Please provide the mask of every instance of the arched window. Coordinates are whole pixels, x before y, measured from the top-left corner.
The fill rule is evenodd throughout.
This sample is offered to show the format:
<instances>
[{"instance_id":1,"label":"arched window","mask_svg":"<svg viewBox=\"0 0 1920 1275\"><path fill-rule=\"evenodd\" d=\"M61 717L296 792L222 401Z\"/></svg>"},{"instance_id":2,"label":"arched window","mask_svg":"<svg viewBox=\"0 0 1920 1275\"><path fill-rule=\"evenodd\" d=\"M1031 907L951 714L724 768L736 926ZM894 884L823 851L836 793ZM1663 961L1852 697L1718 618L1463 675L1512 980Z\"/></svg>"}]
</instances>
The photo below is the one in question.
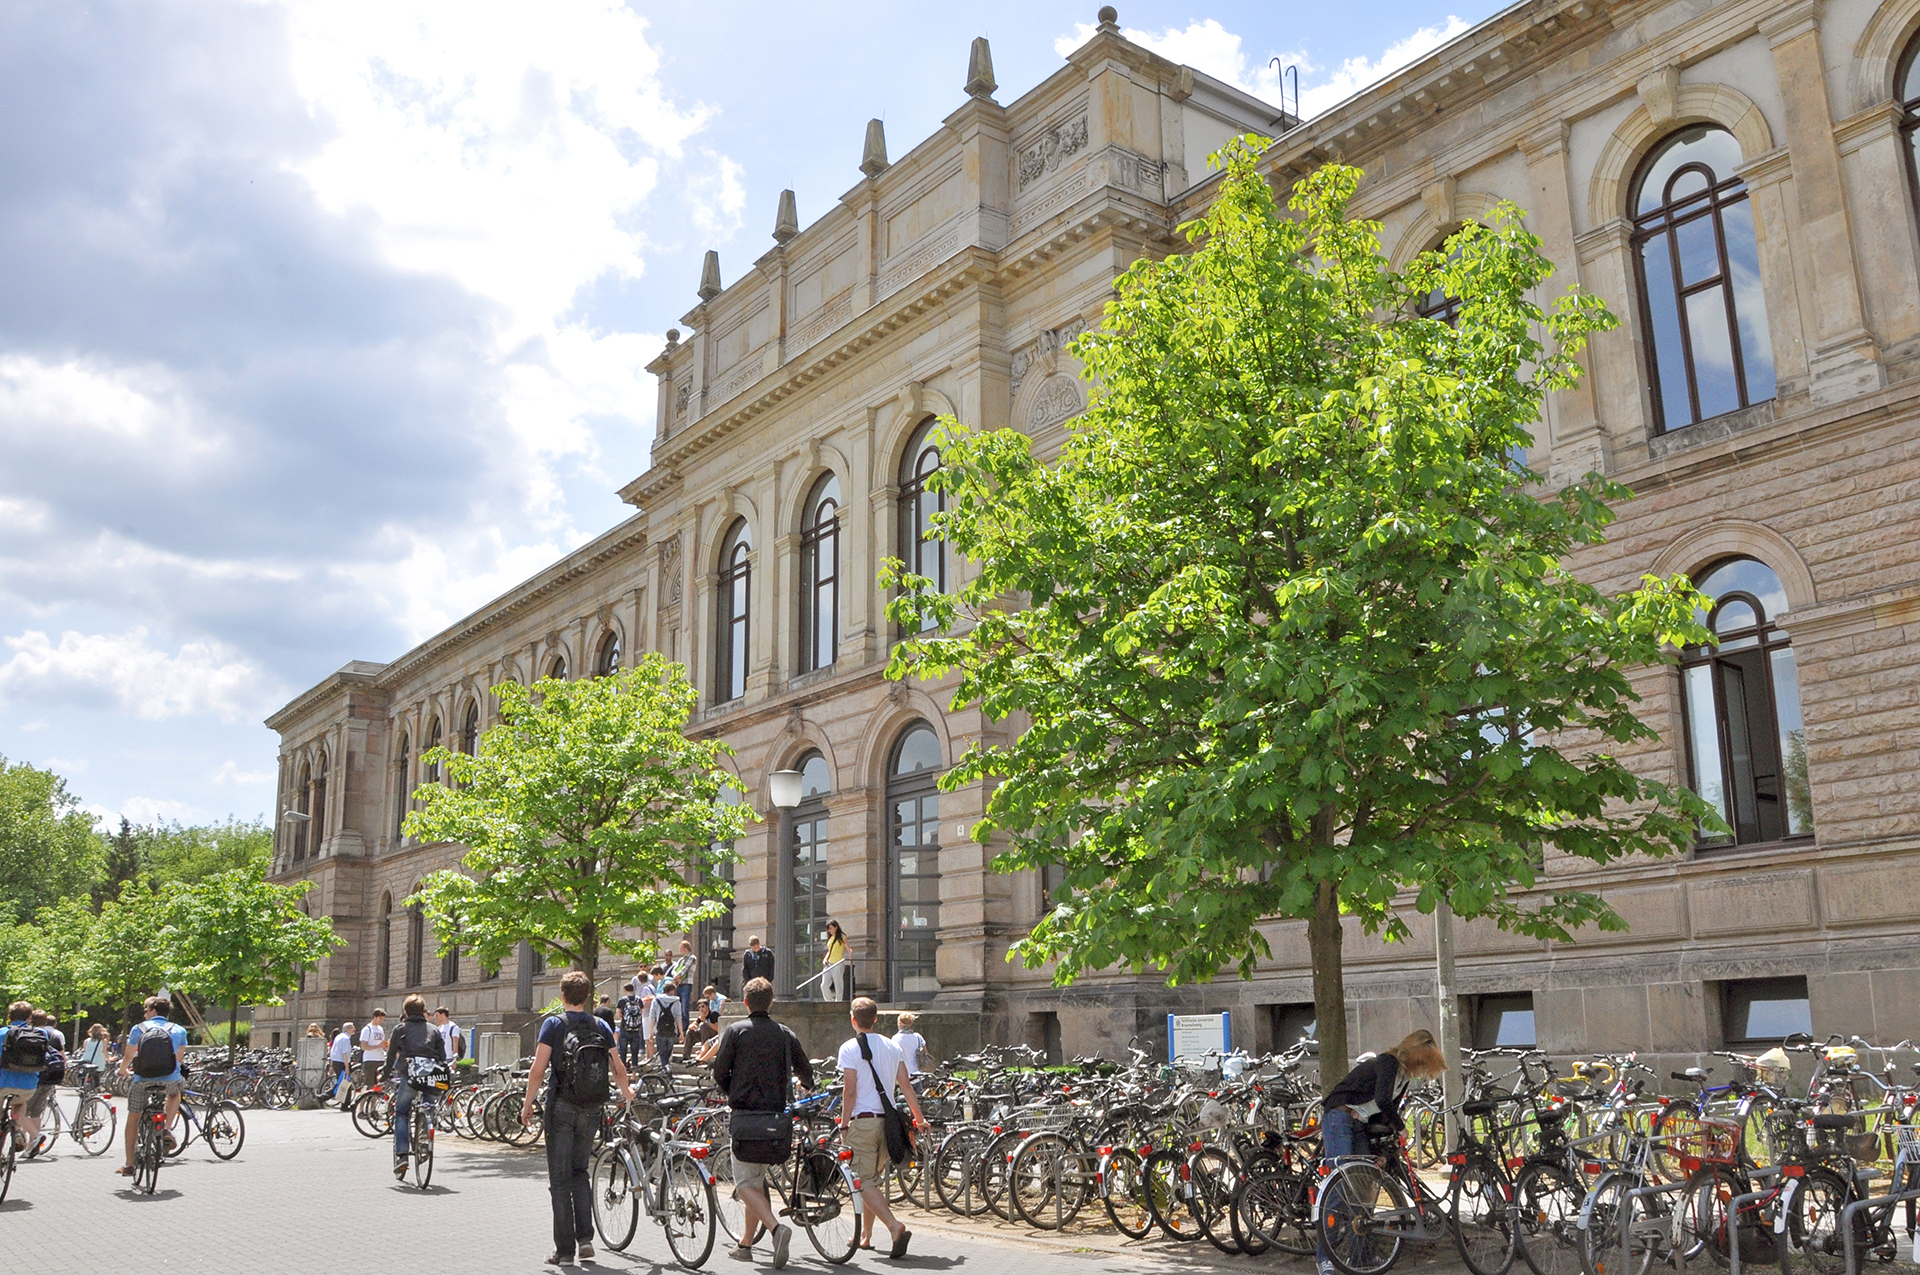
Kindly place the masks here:
<instances>
[{"instance_id":1,"label":"arched window","mask_svg":"<svg viewBox=\"0 0 1920 1275\"><path fill-rule=\"evenodd\" d=\"M942 538L930 536L933 516L946 508L945 494L929 489L928 480L941 466L941 456L931 439L934 421L927 421L914 432L903 457L899 477L899 555L909 571L934 581L936 591L944 593L948 589L946 544Z\"/></svg>"},{"instance_id":2,"label":"arched window","mask_svg":"<svg viewBox=\"0 0 1920 1275\"><path fill-rule=\"evenodd\" d=\"M311 806L310 804L312 837L310 844L312 853L316 857L321 855L326 828L327 786L329 766L327 752L323 750L319 753L313 784Z\"/></svg>"},{"instance_id":3,"label":"arched window","mask_svg":"<svg viewBox=\"0 0 1920 1275\"><path fill-rule=\"evenodd\" d=\"M312 769L310 762L302 766L295 794L295 809L297 813L310 816L306 819L294 821L293 848L293 857L295 861L303 860L307 853L311 815Z\"/></svg>"},{"instance_id":4,"label":"arched window","mask_svg":"<svg viewBox=\"0 0 1920 1275\"><path fill-rule=\"evenodd\" d=\"M1436 319L1452 327L1458 327L1460 300L1451 295L1441 286L1436 286L1416 303L1415 312L1418 317ZM1431 247L1429 251L1444 253L1447 235Z\"/></svg>"},{"instance_id":5,"label":"arched window","mask_svg":"<svg viewBox=\"0 0 1920 1275\"><path fill-rule=\"evenodd\" d=\"M406 987L410 989L418 988L422 981L425 932L424 913L420 904L414 903L407 908L407 926ZM414 893L418 892L420 883L415 883Z\"/></svg>"},{"instance_id":6,"label":"arched window","mask_svg":"<svg viewBox=\"0 0 1920 1275\"><path fill-rule=\"evenodd\" d=\"M890 884L892 992L897 997L928 996L939 990L935 958L937 948L939 885L939 795L936 781L942 767L940 742L932 727L923 721L911 725L897 742L888 771L887 792L890 811Z\"/></svg>"},{"instance_id":7,"label":"arched window","mask_svg":"<svg viewBox=\"0 0 1920 1275\"><path fill-rule=\"evenodd\" d=\"M427 746L428 750L442 746L443 732L440 720L436 717L431 722L428 733ZM442 776L441 765L437 762L428 763L425 779L429 783L440 783Z\"/></svg>"},{"instance_id":8,"label":"arched window","mask_svg":"<svg viewBox=\"0 0 1920 1275\"><path fill-rule=\"evenodd\" d=\"M1752 206L1744 182L1734 174L1743 157L1735 137L1715 125L1693 125L1670 136L1644 159L1633 187L1633 235L1653 376L1656 428L1673 430L1775 397L1775 381Z\"/></svg>"},{"instance_id":9,"label":"arched window","mask_svg":"<svg viewBox=\"0 0 1920 1275\"><path fill-rule=\"evenodd\" d=\"M555 655L550 664L546 675L548 679L561 680L567 680L567 662L564 655Z\"/></svg>"},{"instance_id":10,"label":"arched window","mask_svg":"<svg viewBox=\"0 0 1920 1275\"><path fill-rule=\"evenodd\" d=\"M836 477L829 473L816 482L803 509L800 546L801 568L801 598L799 671L803 673L827 667L834 662L837 652L839 596L839 521L840 491Z\"/></svg>"},{"instance_id":11,"label":"arched window","mask_svg":"<svg viewBox=\"0 0 1920 1275\"><path fill-rule=\"evenodd\" d=\"M748 525L744 519L737 519L722 543L716 600L716 640L715 701L724 702L742 697L745 693L749 654L750 570L752 546Z\"/></svg>"},{"instance_id":12,"label":"arched window","mask_svg":"<svg viewBox=\"0 0 1920 1275\"><path fill-rule=\"evenodd\" d=\"M478 738L480 731L480 717L477 702L470 702L467 706L461 730L459 751L470 757L477 755Z\"/></svg>"},{"instance_id":13,"label":"arched window","mask_svg":"<svg viewBox=\"0 0 1920 1275\"><path fill-rule=\"evenodd\" d=\"M819 752L810 752L794 766L802 773L802 801L793 813L793 840L789 847L793 890L792 927L796 983L819 971L825 949L825 925L831 914L828 909L827 868L827 811L825 800L830 784L826 762ZM822 994L822 984L816 980L806 990L806 996L817 1000Z\"/></svg>"},{"instance_id":14,"label":"arched window","mask_svg":"<svg viewBox=\"0 0 1920 1275\"><path fill-rule=\"evenodd\" d=\"M390 987L392 912L392 895L388 892L382 895L376 944L375 985L376 989L384 990Z\"/></svg>"},{"instance_id":15,"label":"arched window","mask_svg":"<svg viewBox=\"0 0 1920 1275\"><path fill-rule=\"evenodd\" d=\"M1920 215L1920 35L1916 35L1903 54L1896 80L1896 94L1902 109L1901 128L1908 174L1916 215Z\"/></svg>"},{"instance_id":16,"label":"arched window","mask_svg":"<svg viewBox=\"0 0 1920 1275\"><path fill-rule=\"evenodd\" d=\"M394 820L393 835L396 841L403 838L404 820L409 808L411 792L410 780L411 772L410 739L404 731L400 736L395 765L394 804Z\"/></svg>"},{"instance_id":17,"label":"arched window","mask_svg":"<svg viewBox=\"0 0 1920 1275\"><path fill-rule=\"evenodd\" d=\"M621 646L618 632L609 632L600 644L596 660L596 676L609 676L618 672L621 665Z\"/></svg>"},{"instance_id":18,"label":"arched window","mask_svg":"<svg viewBox=\"0 0 1920 1275\"><path fill-rule=\"evenodd\" d=\"M440 984L450 985L458 982L460 974L460 949L456 943L448 943L442 950L441 959Z\"/></svg>"},{"instance_id":19,"label":"arched window","mask_svg":"<svg viewBox=\"0 0 1920 1275\"><path fill-rule=\"evenodd\" d=\"M1732 558L1713 566L1696 583L1702 593L1715 600L1705 622L1719 638L1717 646L1689 647L1683 656L1684 705L1693 788L1718 810L1734 834L1702 839L1705 845L1749 844L1812 835L1814 828L1796 665L1788 635L1776 626L1777 617L1787 609L1785 589L1772 569L1752 558Z\"/></svg>"}]
</instances>

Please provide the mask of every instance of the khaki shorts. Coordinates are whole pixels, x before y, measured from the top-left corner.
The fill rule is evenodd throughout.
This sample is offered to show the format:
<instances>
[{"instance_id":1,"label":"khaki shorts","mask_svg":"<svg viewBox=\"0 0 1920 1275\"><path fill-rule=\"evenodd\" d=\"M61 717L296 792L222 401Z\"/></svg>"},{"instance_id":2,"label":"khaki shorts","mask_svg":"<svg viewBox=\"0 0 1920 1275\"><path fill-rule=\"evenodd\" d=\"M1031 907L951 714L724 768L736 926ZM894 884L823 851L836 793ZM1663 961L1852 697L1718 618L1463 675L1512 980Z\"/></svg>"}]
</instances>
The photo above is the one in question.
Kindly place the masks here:
<instances>
[{"instance_id":1,"label":"khaki shorts","mask_svg":"<svg viewBox=\"0 0 1920 1275\"><path fill-rule=\"evenodd\" d=\"M843 1129L843 1143L852 1152L851 1165L854 1173L864 1184L877 1183L884 1169L892 1164L887 1152L884 1118L876 1117L850 1119Z\"/></svg>"},{"instance_id":2,"label":"khaki shorts","mask_svg":"<svg viewBox=\"0 0 1920 1275\"><path fill-rule=\"evenodd\" d=\"M26 1104L25 1115L30 1118L38 1118L44 1113L58 1086L43 1084L35 1089Z\"/></svg>"},{"instance_id":3,"label":"khaki shorts","mask_svg":"<svg viewBox=\"0 0 1920 1275\"><path fill-rule=\"evenodd\" d=\"M732 1162L733 1166L732 1172L735 1196L741 1188L756 1188L764 1191L768 1189L769 1181L768 1172L774 1166L763 1164L746 1162L735 1157Z\"/></svg>"}]
</instances>

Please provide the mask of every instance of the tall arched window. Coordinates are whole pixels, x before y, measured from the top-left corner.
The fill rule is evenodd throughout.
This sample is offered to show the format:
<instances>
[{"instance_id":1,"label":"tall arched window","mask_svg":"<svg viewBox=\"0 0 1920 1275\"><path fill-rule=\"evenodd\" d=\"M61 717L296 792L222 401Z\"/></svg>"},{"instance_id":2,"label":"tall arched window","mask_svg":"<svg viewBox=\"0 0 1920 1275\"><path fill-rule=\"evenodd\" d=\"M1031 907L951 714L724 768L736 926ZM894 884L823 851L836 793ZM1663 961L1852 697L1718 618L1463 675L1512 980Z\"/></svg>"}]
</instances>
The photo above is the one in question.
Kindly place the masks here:
<instances>
[{"instance_id":1,"label":"tall arched window","mask_svg":"<svg viewBox=\"0 0 1920 1275\"><path fill-rule=\"evenodd\" d=\"M403 732L400 736L395 765L394 802L394 818L393 835L396 841L403 837L404 820L409 808L411 789L410 785L411 763L409 736Z\"/></svg>"},{"instance_id":2,"label":"tall arched window","mask_svg":"<svg viewBox=\"0 0 1920 1275\"><path fill-rule=\"evenodd\" d=\"M546 675L548 679L561 680L567 680L567 662L564 655L555 655L551 661Z\"/></svg>"},{"instance_id":3,"label":"tall arched window","mask_svg":"<svg viewBox=\"0 0 1920 1275\"><path fill-rule=\"evenodd\" d=\"M1732 558L1713 566L1696 583L1701 592L1715 600L1706 621L1719 639L1717 646L1689 647L1683 656L1684 705L1694 790L1718 810L1734 835L1702 838L1705 845L1749 844L1812 835L1814 828L1796 665L1787 634L1776 627L1776 618L1788 608L1785 589L1772 569L1752 558Z\"/></svg>"},{"instance_id":4,"label":"tall arched window","mask_svg":"<svg viewBox=\"0 0 1920 1275\"><path fill-rule=\"evenodd\" d=\"M940 468L941 458L930 437L935 422L927 421L914 432L903 457L899 477L899 554L910 572L933 580L937 591L945 593L948 587L946 544L942 538L930 536L933 516L946 509L945 494L928 488L928 480Z\"/></svg>"},{"instance_id":5,"label":"tall arched window","mask_svg":"<svg viewBox=\"0 0 1920 1275\"><path fill-rule=\"evenodd\" d=\"M414 903L407 908L406 988L417 989L422 981L425 932L424 913L420 904ZM415 883L414 894L419 891L419 883Z\"/></svg>"},{"instance_id":6,"label":"tall arched window","mask_svg":"<svg viewBox=\"0 0 1920 1275\"><path fill-rule=\"evenodd\" d=\"M1920 215L1920 35L1916 35L1903 54L1895 81L1897 98L1901 105L1902 115L1901 129L1912 198L1916 215Z\"/></svg>"},{"instance_id":7,"label":"tall arched window","mask_svg":"<svg viewBox=\"0 0 1920 1275\"><path fill-rule=\"evenodd\" d=\"M936 781L942 767L940 740L928 723L918 722L909 727L896 744L888 773L887 790L890 815L890 884L892 992L898 997L928 996L940 990L936 972L939 887L939 795Z\"/></svg>"},{"instance_id":8,"label":"tall arched window","mask_svg":"<svg viewBox=\"0 0 1920 1275\"><path fill-rule=\"evenodd\" d=\"M790 847L793 895L792 928L796 982L812 976L820 970L825 949L825 925L831 914L828 909L827 868L827 810L825 802L830 782L826 763L819 752L810 752L794 766L802 773L802 801L793 813L793 840ZM822 984L816 980L806 989L806 995L817 1000L822 994Z\"/></svg>"},{"instance_id":9,"label":"tall arched window","mask_svg":"<svg viewBox=\"0 0 1920 1275\"><path fill-rule=\"evenodd\" d=\"M441 985L450 985L458 982L460 974L460 950L457 943L448 943L442 948L440 979Z\"/></svg>"},{"instance_id":10,"label":"tall arched window","mask_svg":"<svg viewBox=\"0 0 1920 1275\"><path fill-rule=\"evenodd\" d=\"M392 920L392 895L388 892L382 895L376 940L375 987L381 991L390 987Z\"/></svg>"},{"instance_id":11,"label":"tall arched window","mask_svg":"<svg viewBox=\"0 0 1920 1275\"><path fill-rule=\"evenodd\" d=\"M477 702L470 702L467 706L461 729L459 751L469 757L477 755L478 738L480 731L480 716Z\"/></svg>"},{"instance_id":12,"label":"tall arched window","mask_svg":"<svg viewBox=\"0 0 1920 1275\"><path fill-rule=\"evenodd\" d=\"M615 632L609 632L600 644L596 659L596 676L609 676L619 672L622 654L619 634Z\"/></svg>"},{"instance_id":13,"label":"tall arched window","mask_svg":"<svg viewBox=\"0 0 1920 1275\"><path fill-rule=\"evenodd\" d=\"M720 553L716 605L717 634L716 639L715 702L724 702L742 697L745 692L749 655L750 577L752 546L748 525L744 519L737 519L724 539Z\"/></svg>"},{"instance_id":14,"label":"tall arched window","mask_svg":"<svg viewBox=\"0 0 1920 1275\"><path fill-rule=\"evenodd\" d=\"M1646 156L1633 187L1633 234L1653 376L1656 428L1670 431L1775 397L1775 380L1752 206L1744 182L1734 174L1743 157L1735 137L1714 125L1693 125L1672 135Z\"/></svg>"},{"instance_id":15,"label":"tall arched window","mask_svg":"<svg viewBox=\"0 0 1920 1275\"><path fill-rule=\"evenodd\" d=\"M309 843L309 832L311 821L312 763L302 765L295 795L295 809L297 813L310 816L306 819L294 821L293 848L293 857L296 862L305 859Z\"/></svg>"},{"instance_id":16,"label":"tall arched window","mask_svg":"<svg viewBox=\"0 0 1920 1275\"><path fill-rule=\"evenodd\" d=\"M839 521L840 491L836 476L828 474L816 482L803 509L800 546L801 570L801 597L799 671L805 673L832 665L837 653L839 597Z\"/></svg>"},{"instance_id":17,"label":"tall arched window","mask_svg":"<svg viewBox=\"0 0 1920 1275\"><path fill-rule=\"evenodd\" d=\"M443 732L440 720L436 716L431 722L426 743L428 750L442 746L443 741ZM429 783L440 783L442 778L441 765L437 762L428 763L425 779Z\"/></svg>"},{"instance_id":18,"label":"tall arched window","mask_svg":"<svg viewBox=\"0 0 1920 1275\"><path fill-rule=\"evenodd\" d=\"M311 806L311 821L312 837L310 845L312 854L317 857L322 851L326 827L327 789L329 766L327 752L323 749L318 755L313 784Z\"/></svg>"}]
</instances>

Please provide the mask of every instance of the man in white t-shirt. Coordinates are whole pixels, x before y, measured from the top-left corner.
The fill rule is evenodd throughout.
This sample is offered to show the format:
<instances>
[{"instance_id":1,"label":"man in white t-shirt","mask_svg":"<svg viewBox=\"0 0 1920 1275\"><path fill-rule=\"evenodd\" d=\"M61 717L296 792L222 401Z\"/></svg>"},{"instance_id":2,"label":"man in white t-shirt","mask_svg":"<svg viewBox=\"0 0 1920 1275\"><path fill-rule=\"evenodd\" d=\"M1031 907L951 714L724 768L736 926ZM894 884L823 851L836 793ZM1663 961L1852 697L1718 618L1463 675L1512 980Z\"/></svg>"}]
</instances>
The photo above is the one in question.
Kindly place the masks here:
<instances>
[{"instance_id":1,"label":"man in white t-shirt","mask_svg":"<svg viewBox=\"0 0 1920 1275\"><path fill-rule=\"evenodd\" d=\"M359 1039L362 1050L361 1085L368 1087L378 1085L387 1055L387 1034L384 1028L386 1012L383 1008L376 1008L370 1021L361 1030Z\"/></svg>"},{"instance_id":2,"label":"man in white t-shirt","mask_svg":"<svg viewBox=\"0 0 1920 1275\"><path fill-rule=\"evenodd\" d=\"M891 1092L897 1087L911 1111L916 1131L927 1127L900 1050L892 1041L875 1031L879 1006L869 997L858 997L852 1002L850 1018L856 1035L840 1047L838 1061L843 1077L842 1123L844 1145L850 1150L853 1170L860 1182L867 1215L861 1242L870 1245L874 1220L884 1223L892 1238L890 1257L897 1259L906 1255L911 1234L889 1209L882 1183L882 1171L890 1165L885 1132L883 1092L891 1102Z\"/></svg>"},{"instance_id":3,"label":"man in white t-shirt","mask_svg":"<svg viewBox=\"0 0 1920 1275\"><path fill-rule=\"evenodd\" d=\"M443 1039L445 1050L445 1057L449 1064L455 1064L466 1057L464 1037L461 1030L452 1018L450 1010L443 1005L434 1009L432 1020Z\"/></svg>"},{"instance_id":4,"label":"man in white t-shirt","mask_svg":"<svg viewBox=\"0 0 1920 1275\"><path fill-rule=\"evenodd\" d=\"M349 1021L344 1023L329 1044L326 1088L329 1102L346 1088L345 1082L350 1068L355 1026Z\"/></svg>"}]
</instances>

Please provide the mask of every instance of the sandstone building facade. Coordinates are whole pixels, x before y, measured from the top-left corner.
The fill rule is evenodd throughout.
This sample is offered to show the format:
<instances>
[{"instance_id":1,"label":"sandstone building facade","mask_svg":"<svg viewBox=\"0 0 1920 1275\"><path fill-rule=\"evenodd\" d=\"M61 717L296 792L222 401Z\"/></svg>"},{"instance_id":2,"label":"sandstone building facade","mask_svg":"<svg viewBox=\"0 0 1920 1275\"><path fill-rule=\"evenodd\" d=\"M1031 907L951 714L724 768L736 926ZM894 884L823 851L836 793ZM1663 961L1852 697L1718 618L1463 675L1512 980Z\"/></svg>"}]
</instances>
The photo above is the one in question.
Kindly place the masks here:
<instances>
[{"instance_id":1,"label":"sandstone building facade","mask_svg":"<svg viewBox=\"0 0 1920 1275\"><path fill-rule=\"evenodd\" d=\"M1001 725L945 708L943 689L882 679L891 634L874 570L890 554L953 583L967 567L914 536L933 507L926 423L941 413L1057 440L1087 393L1063 344L1099 316L1114 277L1136 258L1176 250L1175 228L1212 197L1205 155L1242 130L1280 135L1265 161L1281 184L1332 158L1366 169L1357 209L1384 224L1383 250L1400 263L1510 199L1561 273L1605 299L1623 323L1593 344L1583 385L1552 400L1528 461L1552 486L1598 468L1634 488L1607 546L1576 565L1602 587L1625 587L1649 570L1711 577L1722 647L1637 679L1662 740L1635 763L1720 801L1736 836L1673 860L1591 869L1551 863L1547 884L1601 887L1633 928L1552 946L1464 926L1459 979L1474 1039L1690 1054L1801 1025L1889 1039L1920 1035L1920 894L1920 420L1920 198L1914 164L1920 0L1524 0L1329 112L1305 122L1125 40L1111 14L1047 81L1002 106L980 41L959 107L934 135L891 163L877 121L869 127L858 183L804 230L783 198L769 251L725 287L709 253L694 306L657 360L659 423L650 467L621 491L636 515L391 664L351 663L279 710L281 810L275 874L318 883L308 902L348 939L286 1008L259 1012L256 1040L312 1019L354 1017L415 987L481 1025L507 1023L550 998L555 977L528 959L493 973L441 952L403 901L424 873L457 861L459 848L404 841L398 827L428 745L465 746L493 720L487 687L503 679L591 675L647 649L683 662L703 696L693 727L733 745L744 797L768 816L741 844L733 915L696 935L704 953L767 937L789 986L819 966L820 928L831 915L847 929L863 990L944 1011L985 1039L1026 1040L1072 1055L1163 1034L1168 1010L1231 1009L1239 1043L1259 1047L1299 1029L1311 999L1303 928L1273 924L1274 959L1253 979L1174 991L1118 973L1059 990L1003 958L1045 906L1046 880L989 871L990 853L965 838L983 794L935 790L938 772ZM1350 1016L1358 1042L1377 1042L1434 1017L1430 925L1413 913L1409 945L1348 936ZM804 772L807 797L789 816L768 809L765 777L778 768Z\"/></svg>"}]
</instances>

